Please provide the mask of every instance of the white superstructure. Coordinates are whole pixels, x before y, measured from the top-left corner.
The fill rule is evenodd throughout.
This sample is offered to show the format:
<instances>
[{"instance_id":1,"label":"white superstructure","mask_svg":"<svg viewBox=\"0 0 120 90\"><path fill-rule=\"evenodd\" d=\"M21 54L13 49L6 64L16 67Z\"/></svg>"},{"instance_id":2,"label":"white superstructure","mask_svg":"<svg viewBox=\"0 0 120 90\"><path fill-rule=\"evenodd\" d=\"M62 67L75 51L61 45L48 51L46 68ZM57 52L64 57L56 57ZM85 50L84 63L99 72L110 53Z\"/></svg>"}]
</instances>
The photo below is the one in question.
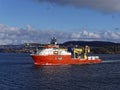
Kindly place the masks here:
<instances>
[{"instance_id":1,"label":"white superstructure","mask_svg":"<svg viewBox=\"0 0 120 90\"><path fill-rule=\"evenodd\" d=\"M71 53L66 51L62 49L49 48L45 48L47 49L39 50L38 50L36 54L39 55L52 55L56 54L61 55L71 55Z\"/></svg>"}]
</instances>

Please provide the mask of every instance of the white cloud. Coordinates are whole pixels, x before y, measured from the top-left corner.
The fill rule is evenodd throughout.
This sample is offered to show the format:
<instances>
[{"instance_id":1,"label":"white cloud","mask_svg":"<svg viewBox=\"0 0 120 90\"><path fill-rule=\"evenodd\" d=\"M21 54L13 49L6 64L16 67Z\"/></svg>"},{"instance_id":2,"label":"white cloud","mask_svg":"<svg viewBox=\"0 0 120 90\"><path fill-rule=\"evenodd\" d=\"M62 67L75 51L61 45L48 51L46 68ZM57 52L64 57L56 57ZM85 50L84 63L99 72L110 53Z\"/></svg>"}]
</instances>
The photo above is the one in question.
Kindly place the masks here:
<instances>
[{"instance_id":1,"label":"white cloud","mask_svg":"<svg viewBox=\"0 0 120 90\"><path fill-rule=\"evenodd\" d=\"M106 40L104 41L108 40L112 42L119 42L120 44L120 33L119 31L117 32L108 31L104 32L90 32L83 30L84 31L74 32L66 32L54 31L50 30L52 31L37 29L36 29L31 26L30 25L25 28L25 29L17 27L10 26L2 24L0 24L0 45L13 44L23 44L27 42L42 43L49 43L50 39L52 36L54 34L58 40L58 43L64 42L70 40L103 40L101 41Z\"/></svg>"},{"instance_id":2,"label":"white cloud","mask_svg":"<svg viewBox=\"0 0 120 90\"><path fill-rule=\"evenodd\" d=\"M69 5L79 8L90 8L102 11L107 12L120 12L120 0L37 0L35 1L44 2L49 2L53 4L64 6Z\"/></svg>"}]
</instances>

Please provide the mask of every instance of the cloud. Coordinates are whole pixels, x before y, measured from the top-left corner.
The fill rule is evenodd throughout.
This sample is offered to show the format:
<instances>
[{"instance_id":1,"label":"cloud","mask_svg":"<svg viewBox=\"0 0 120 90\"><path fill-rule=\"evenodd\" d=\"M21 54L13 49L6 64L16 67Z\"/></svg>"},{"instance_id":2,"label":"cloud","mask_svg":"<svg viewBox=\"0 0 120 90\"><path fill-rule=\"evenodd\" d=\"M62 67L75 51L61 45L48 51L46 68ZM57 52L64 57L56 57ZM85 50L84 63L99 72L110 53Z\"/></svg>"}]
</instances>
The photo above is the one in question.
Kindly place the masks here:
<instances>
[{"instance_id":1,"label":"cloud","mask_svg":"<svg viewBox=\"0 0 120 90\"><path fill-rule=\"evenodd\" d=\"M44 35L48 35L47 34L40 30L35 29L31 28L30 29L30 25L28 28L28 24L25 29L17 27L8 26L3 24L0 24L0 45L13 44L22 44L26 42L41 42L42 38L40 37L46 36Z\"/></svg>"},{"instance_id":2,"label":"cloud","mask_svg":"<svg viewBox=\"0 0 120 90\"><path fill-rule=\"evenodd\" d=\"M119 42L120 44L120 33L119 31L117 32L108 31L104 32L89 32L86 30L85 32L85 30L77 32L67 32L50 30L43 30L34 28L30 25L26 25L26 28L22 28L18 27L10 26L2 24L0 24L0 45L17 44L23 44L27 42L38 43L49 43L52 36L54 34L58 40L58 43L62 43L69 40L69 41L72 40L85 40L89 41L96 40L94 41L98 40L101 41L105 40L113 42Z\"/></svg>"},{"instance_id":3,"label":"cloud","mask_svg":"<svg viewBox=\"0 0 120 90\"><path fill-rule=\"evenodd\" d=\"M107 12L120 12L120 0L37 0L35 1L42 2L47 2L58 5L63 6L69 5L79 8L89 8L102 11Z\"/></svg>"}]
</instances>

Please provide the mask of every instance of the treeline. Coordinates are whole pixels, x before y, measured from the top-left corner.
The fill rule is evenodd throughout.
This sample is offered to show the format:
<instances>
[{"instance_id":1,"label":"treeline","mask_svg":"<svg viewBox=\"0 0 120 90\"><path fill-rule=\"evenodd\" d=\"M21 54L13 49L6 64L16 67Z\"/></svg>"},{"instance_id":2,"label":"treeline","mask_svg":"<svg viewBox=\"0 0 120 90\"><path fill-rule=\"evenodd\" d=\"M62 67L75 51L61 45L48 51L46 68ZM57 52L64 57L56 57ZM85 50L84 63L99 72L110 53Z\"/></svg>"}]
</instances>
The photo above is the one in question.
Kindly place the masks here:
<instances>
[{"instance_id":1,"label":"treeline","mask_svg":"<svg viewBox=\"0 0 120 90\"><path fill-rule=\"evenodd\" d=\"M94 54L120 54L120 43L107 42L103 41L70 41L66 42L60 45L64 47L70 47L68 46L75 47L84 47L86 45L90 46L91 50L91 53Z\"/></svg>"},{"instance_id":2,"label":"treeline","mask_svg":"<svg viewBox=\"0 0 120 90\"><path fill-rule=\"evenodd\" d=\"M105 46L95 47L91 47L91 53L98 54L120 54L120 45L114 45L110 46Z\"/></svg>"},{"instance_id":3,"label":"treeline","mask_svg":"<svg viewBox=\"0 0 120 90\"><path fill-rule=\"evenodd\" d=\"M90 46L91 52L93 54L120 54L120 43L103 42L99 41L94 41L90 42L84 41L68 41L70 42L66 42L62 44L58 44L61 45L59 46L63 48L74 47L72 48L76 47L81 48L85 46L86 45ZM28 52L26 53L33 51L31 50L35 50L37 48L42 47L46 44L38 44L34 43L36 44L32 43L29 43L29 46L28 44L20 45L8 45L2 46L4 45L0 46L0 52L8 52L21 53L26 52L24 53Z\"/></svg>"}]
</instances>

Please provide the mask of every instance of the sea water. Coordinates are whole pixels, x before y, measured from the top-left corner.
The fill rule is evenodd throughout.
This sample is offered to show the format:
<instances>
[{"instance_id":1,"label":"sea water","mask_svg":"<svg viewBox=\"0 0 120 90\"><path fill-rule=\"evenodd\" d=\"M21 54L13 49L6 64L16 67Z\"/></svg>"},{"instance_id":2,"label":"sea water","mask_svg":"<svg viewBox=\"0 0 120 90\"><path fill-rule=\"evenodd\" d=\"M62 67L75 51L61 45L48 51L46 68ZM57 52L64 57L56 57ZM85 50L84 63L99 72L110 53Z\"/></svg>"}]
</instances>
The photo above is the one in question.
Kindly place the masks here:
<instances>
[{"instance_id":1,"label":"sea water","mask_svg":"<svg viewBox=\"0 0 120 90\"><path fill-rule=\"evenodd\" d=\"M78 65L69 65L49 66L35 66L32 59L28 53L0 53L0 90L120 90L120 55L110 54L104 54L98 55L104 60L102 63L98 64Z\"/></svg>"}]
</instances>

